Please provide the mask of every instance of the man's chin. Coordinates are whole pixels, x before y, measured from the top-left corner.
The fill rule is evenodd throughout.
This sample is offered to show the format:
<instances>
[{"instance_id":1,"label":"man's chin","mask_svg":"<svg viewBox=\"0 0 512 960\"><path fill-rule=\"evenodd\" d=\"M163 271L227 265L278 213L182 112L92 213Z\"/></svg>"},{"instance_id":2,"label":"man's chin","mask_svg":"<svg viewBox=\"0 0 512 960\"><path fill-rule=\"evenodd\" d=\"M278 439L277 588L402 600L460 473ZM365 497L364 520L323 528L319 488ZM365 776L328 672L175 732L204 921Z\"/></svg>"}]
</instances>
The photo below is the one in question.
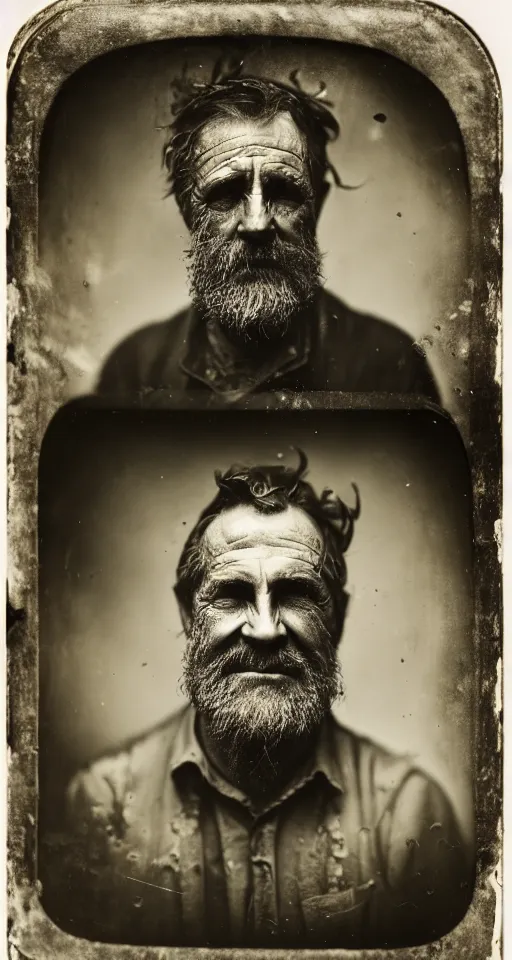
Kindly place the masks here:
<instances>
[{"instance_id":1,"label":"man's chin","mask_svg":"<svg viewBox=\"0 0 512 960\"><path fill-rule=\"evenodd\" d=\"M299 737L317 725L323 713L319 703L314 704L315 698L303 690L299 679L283 673L262 673L248 671L230 675L223 683L222 697L220 689L218 703L209 718L218 734L225 738L248 742L262 741L275 742Z\"/></svg>"},{"instance_id":2,"label":"man's chin","mask_svg":"<svg viewBox=\"0 0 512 960\"><path fill-rule=\"evenodd\" d=\"M237 707L240 713L246 714L277 710L285 713L291 701L302 701L304 695L300 679L287 673L279 671L264 672L247 670L230 674L226 681L226 699L233 708Z\"/></svg>"},{"instance_id":3,"label":"man's chin","mask_svg":"<svg viewBox=\"0 0 512 960\"><path fill-rule=\"evenodd\" d=\"M228 335L234 335L248 339L261 339L282 336L294 318L299 314L311 297L306 292L295 290L281 275L276 274L272 282L267 278L264 282L253 270L244 271L244 276L237 275L237 279L223 286L221 300L216 297L211 302L209 298L196 304L209 318L215 320Z\"/></svg>"}]
</instances>

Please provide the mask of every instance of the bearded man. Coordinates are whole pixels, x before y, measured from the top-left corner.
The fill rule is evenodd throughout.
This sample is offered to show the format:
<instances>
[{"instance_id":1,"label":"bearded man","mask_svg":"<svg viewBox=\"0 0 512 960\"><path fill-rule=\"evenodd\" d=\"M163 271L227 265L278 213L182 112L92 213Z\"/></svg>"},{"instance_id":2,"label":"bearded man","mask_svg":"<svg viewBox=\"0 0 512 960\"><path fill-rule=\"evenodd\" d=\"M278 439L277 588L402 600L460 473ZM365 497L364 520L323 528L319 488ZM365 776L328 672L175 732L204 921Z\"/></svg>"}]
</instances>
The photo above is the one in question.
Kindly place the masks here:
<instances>
[{"instance_id":1,"label":"bearded man","mask_svg":"<svg viewBox=\"0 0 512 960\"><path fill-rule=\"evenodd\" d=\"M192 530L179 561L176 591L187 639L184 657L184 686L191 703L148 734L76 775L68 791L74 832L52 875L60 869L63 883L50 912L69 932L98 939L153 945L321 947L395 947L428 942L448 932L462 917L471 898L471 872L451 805L440 787L410 762L337 724L330 709L343 687L337 655L347 605L345 556L360 508L350 509L328 490L319 497L304 477L307 459L302 455L300 467L235 467L217 476L218 492Z\"/></svg>"},{"instance_id":2,"label":"bearded man","mask_svg":"<svg viewBox=\"0 0 512 960\"><path fill-rule=\"evenodd\" d=\"M169 189L173 193L190 234L189 273L192 306L172 318L140 329L119 345L106 362L97 387L100 394L149 400L156 390L178 401L191 391L206 390L232 403L258 391L345 391L417 394L439 403L438 391L422 350L406 334L388 322L355 312L322 288L321 257L316 237L317 221L329 190L328 173L340 182L327 157L327 143L338 136L339 124L324 103L295 86L237 74L195 85L181 100L164 153Z\"/></svg>"}]
</instances>

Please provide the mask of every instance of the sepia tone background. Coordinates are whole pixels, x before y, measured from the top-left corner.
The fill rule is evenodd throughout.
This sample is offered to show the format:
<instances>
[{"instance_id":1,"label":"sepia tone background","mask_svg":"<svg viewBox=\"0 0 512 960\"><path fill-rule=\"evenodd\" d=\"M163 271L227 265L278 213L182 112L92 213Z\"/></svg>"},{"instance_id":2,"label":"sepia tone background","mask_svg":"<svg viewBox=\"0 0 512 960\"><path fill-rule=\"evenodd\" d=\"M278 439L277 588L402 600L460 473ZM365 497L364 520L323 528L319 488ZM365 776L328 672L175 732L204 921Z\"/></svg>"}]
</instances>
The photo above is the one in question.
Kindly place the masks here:
<instances>
[{"instance_id":1,"label":"sepia tone background","mask_svg":"<svg viewBox=\"0 0 512 960\"><path fill-rule=\"evenodd\" d=\"M73 405L56 416L42 448L39 491L40 575L40 683L39 748L42 827L60 814L65 783L76 767L163 719L183 701L180 685L183 638L173 591L176 564L185 540L201 509L215 496L214 468L227 468L233 461L297 463L292 446L302 446L310 460L309 478L319 492L327 485L350 504L354 502L351 481L359 485L363 508L347 558L350 602L340 656L347 694L334 710L341 721L392 749L411 754L449 790L467 837L472 835L472 763L474 659L472 645L472 549L470 484L464 451L449 421L430 413L280 413L279 418L261 412L140 414L86 410Z\"/></svg>"},{"instance_id":2,"label":"sepia tone background","mask_svg":"<svg viewBox=\"0 0 512 960\"><path fill-rule=\"evenodd\" d=\"M467 406L469 298L471 294L466 278L469 219L469 204L464 150L456 121L445 99L428 79L395 58L361 47L323 42L255 39L248 44L166 41L120 50L95 59L72 76L58 94L47 121L40 154L40 263L49 291L48 337L59 342L70 396L91 391L101 363L119 340L147 322L168 317L188 302L185 255L189 240L173 198L166 196L160 155L170 118L170 82L186 65L189 75L206 80L221 50L240 51L245 71L285 80L299 66L301 84L313 92L323 80L341 127L341 136L328 153L344 184L358 189L331 189L318 228L326 286L352 306L394 322L418 340L427 353L441 388L444 404L455 414Z\"/></svg>"}]
</instances>

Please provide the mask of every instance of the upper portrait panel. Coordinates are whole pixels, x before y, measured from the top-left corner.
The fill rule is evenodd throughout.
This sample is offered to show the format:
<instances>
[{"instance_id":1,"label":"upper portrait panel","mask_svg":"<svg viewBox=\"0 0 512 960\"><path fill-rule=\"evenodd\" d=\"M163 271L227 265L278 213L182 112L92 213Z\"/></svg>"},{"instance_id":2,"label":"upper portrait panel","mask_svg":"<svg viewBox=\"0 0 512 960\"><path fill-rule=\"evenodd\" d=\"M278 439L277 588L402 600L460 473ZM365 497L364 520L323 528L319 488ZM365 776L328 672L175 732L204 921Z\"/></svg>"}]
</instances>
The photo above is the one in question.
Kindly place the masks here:
<instances>
[{"instance_id":1,"label":"upper portrait panel","mask_svg":"<svg viewBox=\"0 0 512 960\"><path fill-rule=\"evenodd\" d=\"M457 121L447 101L431 81L393 56L347 44L254 38L250 40L158 42L97 57L70 78L57 95L44 128L40 157L40 264L51 293L53 335L61 341L68 396L96 391L119 401L131 396L150 402L153 391L164 391L176 402L191 390L207 391L232 403L260 390L413 394L455 410L468 386L469 242L470 205L465 150Z\"/></svg>"}]
</instances>

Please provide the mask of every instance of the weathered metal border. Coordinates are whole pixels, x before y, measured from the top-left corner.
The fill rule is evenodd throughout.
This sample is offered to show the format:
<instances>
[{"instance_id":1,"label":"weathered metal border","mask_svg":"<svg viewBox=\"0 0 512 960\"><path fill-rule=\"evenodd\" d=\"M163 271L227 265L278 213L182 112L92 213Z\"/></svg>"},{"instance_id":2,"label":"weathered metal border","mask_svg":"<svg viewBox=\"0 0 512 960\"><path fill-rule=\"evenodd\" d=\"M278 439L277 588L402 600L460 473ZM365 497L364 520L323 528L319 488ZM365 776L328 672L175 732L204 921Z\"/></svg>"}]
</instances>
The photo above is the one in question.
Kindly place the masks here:
<instances>
[{"instance_id":1,"label":"weathered metal border","mask_svg":"<svg viewBox=\"0 0 512 960\"><path fill-rule=\"evenodd\" d=\"M500 305L501 301L501 106L498 82L490 58L474 33L452 14L432 4L405 0L281 2L142 0L61 0L32 19L20 32L11 49L10 66L12 70L8 157L9 202L12 212L9 257L9 338L8 359L9 419L9 592L15 623L9 637L10 873L11 957L46 958L68 957L153 960L250 956L253 960L270 954L266 951L134 947L90 943L64 934L46 917L38 901L36 854L38 717L37 513L37 469L39 448L46 426L62 400L62 376L58 357L45 339L44 291L37 280L37 192L39 143L47 111L61 83L88 60L114 48L163 39L224 35L261 35L323 39L374 47L397 57L429 77L447 99L457 119L466 147L472 207L472 313L469 319L471 395L466 441L473 479L475 544L475 645L478 665L476 793L477 883L472 905L462 923L440 942L401 951L272 951L272 957L375 958L465 957L475 960L489 956L496 940L495 919L500 892L496 868L501 852L501 586L500 563L501 451Z\"/></svg>"}]
</instances>

